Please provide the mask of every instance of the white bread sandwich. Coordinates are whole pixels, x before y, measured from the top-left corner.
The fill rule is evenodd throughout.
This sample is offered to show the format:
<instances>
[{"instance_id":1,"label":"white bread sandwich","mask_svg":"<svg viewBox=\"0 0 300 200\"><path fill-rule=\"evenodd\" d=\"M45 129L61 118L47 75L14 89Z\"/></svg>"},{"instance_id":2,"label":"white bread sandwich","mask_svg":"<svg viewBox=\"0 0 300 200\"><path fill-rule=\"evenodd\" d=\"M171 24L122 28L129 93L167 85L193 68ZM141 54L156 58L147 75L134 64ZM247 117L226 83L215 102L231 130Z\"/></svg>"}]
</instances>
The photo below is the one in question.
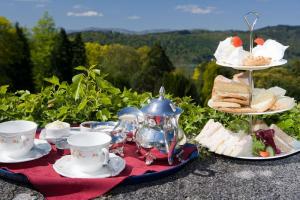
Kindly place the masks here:
<instances>
[{"instance_id":1,"label":"white bread sandwich","mask_svg":"<svg viewBox=\"0 0 300 200\"><path fill-rule=\"evenodd\" d=\"M286 94L286 90L280 87L276 86L274 87L272 87L267 90L270 91L277 97L280 97L285 95Z\"/></svg>"},{"instance_id":2,"label":"white bread sandwich","mask_svg":"<svg viewBox=\"0 0 300 200\"><path fill-rule=\"evenodd\" d=\"M297 141L297 140L288 135L284 132L277 126L274 124L273 124L269 127L275 131L274 137L274 141L276 145L283 153L287 153L292 151L294 150L294 146Z\"/></svg>"},{"instance_id":3,"label":"white bread sandwich","mask_svg":"<svg viewBox=\"0 0 300 200\"><path fill-rule=\"evenodd\" d=\"M240 136L241 138L238 142L234 144L234 146L233 150L230 154L230 156L235 157L239 156L240 157L251 157L252 155L252 137L249 135L243 135L245 136Z\"/></svg>"},{"instance_id":4,"label":"white bread sandwich","mask_svg":"<svg viewBox=\"0 0 300 200\"><path fill-rule=\"evenodd\" d=\"M276 100L276 96L271 92L267 90L265 91L259 92L257 95L253 96L253 98L251 104L251 108L255 110L257 112L264 112L268 110L272 107Z\"/></svg>"},{"instance_id":5,"label":"white bread sandwich","mask_svg":"<svg viewBox=\"0 0 300 200\"><path fill-rule=\"evenodd\" d=\"M287 109L291 108L295 106L295 102L294 98L289 97L285 96L281 96L283 97L279 97L270 109L273 110L280 110Z\"/></svg>"},{"instance_id":6,"label":"white bread sandwich","mask_svg":"<svg viewBox=\"0 0 300 200\"><path fill-rule=\"evenodd\" d=\"M218 122L214 122L213 118L212 120L211 118L205 125L199 134L196 136L194 140L198 142L198 143L202 143L202 140L208 137L214 133L220 128L222 127L222 124Z\"/></svg>"},{"instance_id":7,"label":"white bread sandwich","mask_svg":"<svg viewBox=\"0 0 300 200\"><path fill-rule=\"evenodd\" d=\"M252 154L252 140L251 136L243 134L236 133L232 133L231 131L225 129L225 127L221 125L221 127L219 122L214 122L213 120L209 120L200 133L195 139L198 143L205 147L207 147L210 151L215 152L219 154L223 154L229 156L251 156Z\"/></svg>"}]
</instances>

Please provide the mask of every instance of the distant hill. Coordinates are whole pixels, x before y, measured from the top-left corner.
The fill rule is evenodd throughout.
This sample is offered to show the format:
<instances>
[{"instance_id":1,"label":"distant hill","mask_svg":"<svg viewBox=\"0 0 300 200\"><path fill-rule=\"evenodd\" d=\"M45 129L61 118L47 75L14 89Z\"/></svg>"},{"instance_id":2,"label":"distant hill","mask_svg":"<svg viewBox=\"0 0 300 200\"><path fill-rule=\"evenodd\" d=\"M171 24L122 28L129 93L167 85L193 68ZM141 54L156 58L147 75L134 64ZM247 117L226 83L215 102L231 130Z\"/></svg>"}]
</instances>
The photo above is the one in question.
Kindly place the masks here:
<instances>
[{"instance_id":1,"label":"distant hill","mask_svg":"<svg viewBox=\"0 0 300 200\"><path fill-rule=\"evenodd\" d=\"M245 43L245 47L247 47L249 34L245 31L232 30L224 31L193 30L178 30L174 31L162 30L155 31L137 32L120 29L98 29L95 28L91 29L80 31L85 42L98 42L102 44L108 44L117 43L137 47L148 45L150 46L158 42L165 48L168 55L172 61L176 66L184 66L193 65L212 58L219 41L224 40L227 36L237 35L241 37ZM286 54L286 58L290 59L295 58L300 58L300 26L296 26L278 25L279 26L266 27L256 30L255 29L255 34L266 39L271 38L290 46ZM70 35L75 34L72 31Z\"/></svg>"}]
</instances>

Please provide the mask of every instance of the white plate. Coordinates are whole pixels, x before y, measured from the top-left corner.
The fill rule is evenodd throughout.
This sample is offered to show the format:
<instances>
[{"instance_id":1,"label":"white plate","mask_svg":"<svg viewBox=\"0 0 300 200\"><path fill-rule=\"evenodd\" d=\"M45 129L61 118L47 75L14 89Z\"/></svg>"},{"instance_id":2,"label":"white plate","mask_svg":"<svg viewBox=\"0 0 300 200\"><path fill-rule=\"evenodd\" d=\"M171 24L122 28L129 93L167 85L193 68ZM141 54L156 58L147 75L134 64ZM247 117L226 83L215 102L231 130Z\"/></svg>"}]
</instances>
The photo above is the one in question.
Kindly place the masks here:
<instances>
[{"instance_id":1,"label":"white plate","mask_svg":"<svg viewBox=\"0 0 300 200\"><path fill-rule=\"evenodd\" d=\"M226 113L236 114L251 115L261 115L274 114L283 112L293 109L296 104L295 102L292 106L287 108L273 111L257 112L228 112ZM211 98L208 102L208 106L213 109L218 110L218 108L214 108L212 105L213 100ZM220 112L226 112L221 110L220 110Z\"/></svg>"},{"instance_id":2,"label":"white plate","mask_svg":"<svg viewBox=\"0 0 300 200\"><path fill-rule=\"evenodd\" d=\"M291 151L287 153L282 153L274 156L268 157L253 157L255 156L251 157L235 157L221 154L217 154L220 155L228 157L236 158L240 159L253 160L269 160L281 158L289 156L294 154L300 152L300 141L296 141L293 146L294 146L294 150Z\"/></svg>"},{"instance_id":3,"label":"white plate","mask_svg":"<svg viewBox=\"0 0 300 200\"><path fill-rule=\"evenodd\" d=\"M48 154L51 150L51 146L47 141L38 139L34 139L34 145L32 149L25 155L21 157L16 158L10 157L6 155L3 153L0 154L0 163L17 163L29 161L37 159L42 157Z\"/></svg>"},{"instance_id":4,"label":"white plate","mask_svg":"<svg viewBox=\"0 0 300 200\"><path fill-rule=\"evenodd\" d=\"M283 59L280 60L275 62L271 62L269 65L259 66L239 66L227 63L221 61L217 61L216 64L224 67L228 67L233 68L239 70L261 70L271 68L271 67L283 65L287 63L287 60Z\"/></svg>"},{"instance_id":5,"label":"white plate","mask_svg":"<svg viewBox=\"0 0 300 200\"><path fill-rule=\"evenodd\" d=\"M108 165L101 168L97 171L92 173L88 173L82 172L76 168L72 161L72 156L70 155L63 156L63 157L56 161L54 165L53 164L53 169L59 174L66 177L73 178L105 178L119 175L125 168L126 164L124 159L110 152L109 157L109 161Z\"/></svg>"}]
</instances>

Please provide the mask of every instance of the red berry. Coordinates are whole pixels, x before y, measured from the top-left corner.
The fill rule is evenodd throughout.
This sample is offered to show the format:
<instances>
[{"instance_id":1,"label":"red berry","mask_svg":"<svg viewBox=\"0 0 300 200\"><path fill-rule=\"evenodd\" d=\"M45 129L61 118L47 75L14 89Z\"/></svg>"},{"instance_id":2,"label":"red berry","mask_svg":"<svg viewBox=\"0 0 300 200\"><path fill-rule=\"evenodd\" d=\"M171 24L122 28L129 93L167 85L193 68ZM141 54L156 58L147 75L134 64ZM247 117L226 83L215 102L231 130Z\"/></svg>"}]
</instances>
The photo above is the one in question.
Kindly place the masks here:
<instances>
[{"instance_id":1,"label":"red berry","mask_svg":"<svg viewBox=\"0 0 300 200\"><path fill-rule=\"evenodd\" d=\"M242 46L243 44L242 40L239 38L241 37L235 36L233 38L232 36L232 41L231 41L233 46L238 47Z\"/></svg>"},{"instance_id":2,"label":"red berry","mask_svg":"<svg viewBox=\"0 0 300 200\"><path fill-rule=\"evenodd\" d=\"M263 40L265 39L259 37L255 39L254 42L258 45L263 45L265 41Z\"/></svg>"}]
</instances>

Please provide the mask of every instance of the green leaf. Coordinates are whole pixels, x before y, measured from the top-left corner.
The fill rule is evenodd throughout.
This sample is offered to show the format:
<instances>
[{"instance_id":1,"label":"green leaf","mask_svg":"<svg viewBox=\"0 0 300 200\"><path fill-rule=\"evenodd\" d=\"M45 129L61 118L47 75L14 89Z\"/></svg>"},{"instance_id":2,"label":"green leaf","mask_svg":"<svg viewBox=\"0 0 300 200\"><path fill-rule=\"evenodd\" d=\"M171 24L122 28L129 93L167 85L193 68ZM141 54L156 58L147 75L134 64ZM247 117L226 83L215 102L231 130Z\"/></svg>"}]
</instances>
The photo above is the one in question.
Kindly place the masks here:
<instances>
[{"instance_id":1,"label":"green leaf","mask_svg":"<svg viewBox=\"0 0 300 200\"><path fill-rule=\"evenodd\" d=\"M88 101L85 97L85 99L83 99L80 103L78 107L78 111L80 111L85 108L86 105Z\"/></svg>"},{"instance_id":2,"label":"green leaf","mask_svg":"<svg viewBox=\"0 0 300 200\"><path fill-rule=\"evenodd\" d=\"M76 102L80 97L81 92L82 94L83 88L83 87L81 83L82 83L83 77L84 76L74 76L73 79L74 79L74 83L73 87L75 87L75 90L73 96Z\"/></svg>"},{"instance_id":3,"label":"green leaf","mask_svg":"<svg viewBox=\"0 0 300 200\"><path fill-rule=\"evenodd\" d=\"M72 81L73 83L77 83L81 80L83 79L84 75L82 74L78 74L72 77Z\"/></svg>"},{"instance_id":4,"label":"green leaf","mask_svg":"<svg viewBox=\"0 0 300 200\"><path fill-rule=\"evenodd\" d=\"M0 105L0 110L5 111L7 111L9 107L7 106L9 105Z\"/></svg>"},{"instance_id":5,"label":"green leaf","mask_svg":"<svg viewBox=\"0 0 300 200\"><path fill-rule=\"evenodd\" d=\"M93 69L94 73L98 75L100 75L100 70L98 69Z\"/></svg>"},{"instance_id":6,"label":"green leaf","mask_svg":"<svg viewBox=\"0 0 300 200\"><path fill-rule=\"evenodd\" d=\"M73 68L79 71L87 71L89 70L85 67L83 66L80 66Z\"/></svg>"},{"instance_id":7,"label":"green leaf","mask_svg":"<svg viewBox=\"0 0 300 200\"><path fill-rule=\"evenodd\" d=\"M110 98L108 97L102 97L101 99L101 103L105 105L111 105L112 103Z\"/></svg>"},{"instance_id":8,"label":"green leaf","mask_svg":"<svg viewBox=\"0 0 300 200\"><path fill-rule=\"evenodd\" d=\"M8 89L9 85L2 85L4 86L0 86L0 94L6 94L6 93Z\"/></svg>"},{"instance_id":9,"label":"green leaf","mask_svg":"<svg viewBox=\"0 0 300 200\"><path fill-rule=\"evenodd\" d=\"M67 106L63 106L58 109L58 113L57 118L61 118L63 115L67 114L68 110L68 107Z\"/></svg>"},{"instance_id":10,"label":"green leaf","mask_svg":"<svg viewBox=\"0 0 300 200\"><path fill-rule=\"evenodd\" d=\"M60 84L59 79L55 76L50 77L52 78L44 78L44 80L48 82L53 84L54 85L58 85L59 87Z\"/></svg>"}]
</instances>

